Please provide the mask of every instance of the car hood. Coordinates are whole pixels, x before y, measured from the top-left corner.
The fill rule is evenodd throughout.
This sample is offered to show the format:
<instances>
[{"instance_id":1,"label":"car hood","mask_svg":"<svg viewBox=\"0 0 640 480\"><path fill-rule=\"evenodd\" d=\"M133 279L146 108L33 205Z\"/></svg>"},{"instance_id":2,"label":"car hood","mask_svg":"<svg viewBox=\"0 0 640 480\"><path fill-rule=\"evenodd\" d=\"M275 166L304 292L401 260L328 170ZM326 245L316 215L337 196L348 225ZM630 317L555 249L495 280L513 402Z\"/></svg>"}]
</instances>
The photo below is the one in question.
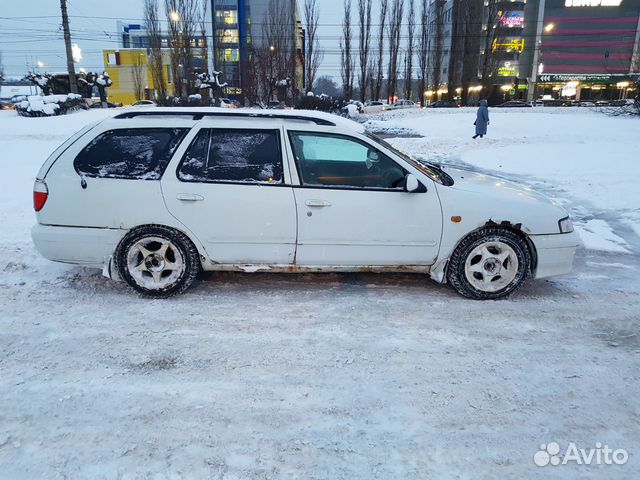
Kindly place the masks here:
<instances>
[{"instance_id":1,"label":"car hood","mask_svg":"<svg viewBox=\"0 0 640 480\"><path fill-rule=\"evenodd\" d=\"M452 186L439 188L443 209L458 212L464 210L468 219L482 224L489 220L499 223L503 221L507 221L513 224L521 224L523 229L529 233L538 234L559 233L558 221L568 215L562 207L548 197L522 185L497 177L477 172L455 168L446 168L445 172L451 176L454 181Z\"/></svg>"}]
</instances>

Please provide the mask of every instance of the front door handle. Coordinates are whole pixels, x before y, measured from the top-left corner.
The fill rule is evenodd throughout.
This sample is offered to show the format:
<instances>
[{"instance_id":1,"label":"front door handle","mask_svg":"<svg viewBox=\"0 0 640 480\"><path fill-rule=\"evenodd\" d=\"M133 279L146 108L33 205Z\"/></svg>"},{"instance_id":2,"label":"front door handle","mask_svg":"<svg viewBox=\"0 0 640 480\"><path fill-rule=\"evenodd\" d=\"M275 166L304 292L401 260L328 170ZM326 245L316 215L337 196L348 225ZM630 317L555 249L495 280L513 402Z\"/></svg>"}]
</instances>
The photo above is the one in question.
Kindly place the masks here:
<instances>
[{"instance_id":1,"label":"front door handle","mask_svg":"<svg viewBox=\"0 0 640 480\"><path fill-rule=\"evenodd\" d=\"M327 201L315 199L310 199L305 201L305 205L309 207L319 207L317 208L330 207L331 203Z\"/></svg>"},{"instance_id":2,"label":"front door handle","mask_svg":"<svg viewBox=\"0 0 640 480\"><path fill-rule=\"evenodd\" d=\"M177 197L178 200L189 202L203 201L205 197L195 194L178 194Z\"/></svg>"}]
</instances>

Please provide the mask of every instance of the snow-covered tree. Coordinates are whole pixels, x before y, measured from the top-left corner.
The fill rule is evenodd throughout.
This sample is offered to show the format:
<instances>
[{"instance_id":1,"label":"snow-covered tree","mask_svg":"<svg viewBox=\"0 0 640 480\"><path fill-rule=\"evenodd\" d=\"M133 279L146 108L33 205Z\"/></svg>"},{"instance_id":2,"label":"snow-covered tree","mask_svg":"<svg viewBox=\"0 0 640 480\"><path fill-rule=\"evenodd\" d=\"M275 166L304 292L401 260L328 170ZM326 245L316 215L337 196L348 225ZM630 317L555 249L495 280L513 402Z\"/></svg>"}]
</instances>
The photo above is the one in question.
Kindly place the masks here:
<instances>
[{"instance_id":1,"label":"snow-covered tree","mask_svg":"<svg viewBox=\"0 0 640 480\"><path fill-rule=\"evenodd\" d=\"M28 73L25 78L26 80L31 82L40 88L45 96L52 95L53 93L53 75L46 73Z\"/></svg>"}]
</instances>

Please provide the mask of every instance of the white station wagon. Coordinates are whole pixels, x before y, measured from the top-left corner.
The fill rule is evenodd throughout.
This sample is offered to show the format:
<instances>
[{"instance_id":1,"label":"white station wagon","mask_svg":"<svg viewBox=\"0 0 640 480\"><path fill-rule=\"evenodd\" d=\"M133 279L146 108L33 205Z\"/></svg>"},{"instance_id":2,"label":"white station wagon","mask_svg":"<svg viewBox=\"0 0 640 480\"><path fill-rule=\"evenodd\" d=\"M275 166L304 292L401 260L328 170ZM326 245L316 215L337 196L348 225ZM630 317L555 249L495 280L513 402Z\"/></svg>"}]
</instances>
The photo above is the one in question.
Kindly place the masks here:
<instances>
[{"instance_id":1,"label":"white station wagon","mask_svg":"<svg viewBox=\"0 0 640 480\"><path fill-rule=\"evenodd\" d=\"M459 293L475 299L494 299L510 294L529 277L541 278L570 272L579 239L565 210L539 194L510 182L469 171L441 167L412 159L350 120L318 112L284 111L279 113L205 108L133 110L82 129L54 151L41 168L34 185L34 204L38 222L31 233L37 249L49 260L101 268L107 277L122 279L141 294L162 298L186 291L201 271L289 272L414 272L428 274L437 282L450 282Z\"/></svg>"}]
</instances>

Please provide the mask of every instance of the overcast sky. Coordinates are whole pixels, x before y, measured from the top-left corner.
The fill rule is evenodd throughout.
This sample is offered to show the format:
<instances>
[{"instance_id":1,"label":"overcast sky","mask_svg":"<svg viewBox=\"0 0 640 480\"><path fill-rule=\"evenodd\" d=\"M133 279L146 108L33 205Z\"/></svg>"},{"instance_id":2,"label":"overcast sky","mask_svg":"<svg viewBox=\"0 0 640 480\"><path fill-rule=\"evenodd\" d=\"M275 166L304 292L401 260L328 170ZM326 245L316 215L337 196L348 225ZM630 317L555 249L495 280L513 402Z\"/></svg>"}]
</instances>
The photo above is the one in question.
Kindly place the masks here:
<instances>
[{"instance_id":1,"label":"overcast sky","mask_svg":"<svg viewBox=\"0 0 640 480\"><path fill-rule=\"evenodd\" d=\"M60 24L60 8L58 0L34 0L30 1L0 0L0 49L6 76L23 76L31 65L36 65L39 60L45 65L40 71L66 71L65 53ZM101 53L103 49L117 48L116 23L118 19L132 23L140 23L143 15L143 0L68 0L68 8L71 24L73 41L81 47L84 59L79 65L90 71L104 69ZM334 76L338 81L340 60L338 52L338 45L343 15L343 0L319 0L321 14L319 34L323 49L327 49L320 73ZM355 20L355 10L351 14Z\"/></svg>"}]
</instances>

